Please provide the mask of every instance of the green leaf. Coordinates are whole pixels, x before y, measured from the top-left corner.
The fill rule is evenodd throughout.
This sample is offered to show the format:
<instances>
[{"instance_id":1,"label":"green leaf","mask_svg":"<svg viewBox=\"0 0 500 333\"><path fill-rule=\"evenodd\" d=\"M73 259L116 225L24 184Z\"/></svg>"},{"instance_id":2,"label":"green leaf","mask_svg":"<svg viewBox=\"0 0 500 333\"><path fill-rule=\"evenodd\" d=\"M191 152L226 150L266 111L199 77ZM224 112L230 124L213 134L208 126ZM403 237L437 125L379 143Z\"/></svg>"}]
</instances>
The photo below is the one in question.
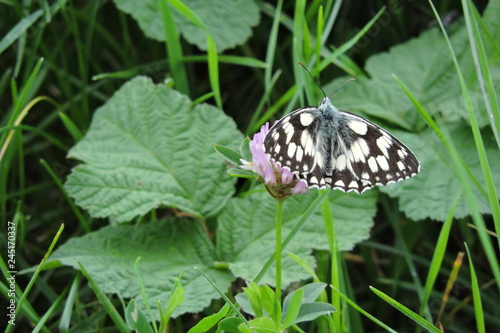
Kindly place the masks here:
<instances>
[{"instance_id":1,"label":"green leaf","mask_svg":"<svg viewBox=\"0 0 500 333\"><path fill-rule=\"evenodd\" d=\"M298 315L296 319L293 324L296 324L302 322L311 321L323 315L327 315L332 313L336 311L335 307L331 304L319 302L312 303L304 303L301 307Z\"/></svg>"},{"instance_id":2,"label":"green leaf","mask_svg":"<svg viewBox=\"0 0 500 333\"><path fill-rule=\"evenodd\" d=\"M209 216L221 209L234 192L234 180L226 175L226 166L211 144L238 145L243 139L234 122L220 110L203 103L191 108L191 101L183 95L162 85L156 86L148 78L138 77L128 82L104 105L95 112L90 128L83 139L70 150L69 156L85 162L74 168L65 185L69 194L94 217L114 217L117 222L127 221L160 206L172 206L196 216Z\"/></svg>"},{"instance_id":3,"label":"green leaf","mask_svg":"<svg viewBox=\"0 0 500 333\"><path fill-rule=\"evenodd\" d=\"M418 130L423 128L424 122L419 118L414 106L391 75L395 75L402 80L412 93L416 96L426 109L430 110L432 115L444 115L447 121L454 121L469 118L463 102L463 97L450 54L445 41L439 29L429 29L416 38L394 47L388 52L375 55L369 58L366 63L365 70L370 78L356 77L356 81L345 86L335 97L334 104L341 109L356 113L360 111L374 117L385 119L389 123L397 125L408 130ZM463 65L464 73L470 85L471 93L476 108L476 116L480 119L480 123L483 127L489 123L481 94L480 88L476 81L474 67L468 48L467 38L465 29L461 28L455 32L453 39L454 48ZM335 80L323 88L326 92L335 90L349 78L343 77Z\"/></svg>"},{"instance_id":4,"label":"green leaf","mask_svg":"<svg viewBox=\"0 0 500 333\"><path fill-rule=\"evenodd\" d=\"M127 306L125 315L127 324L130 330L136 330L137 332L152 333L154 332L146 317L142 310L138 308L138 307L134 299L132 299Z\"/></svg>"},{"instance_id":5,"label":"green leaf","mask_svg":"<svg viewBox=\"0 0 500 333\"><path fill-rule=\"evenodd\" d=\"M143 304L134 265L137 257L141 256L140 272L147 296L155 315L159 315L156 307L158 299L163 304L168 304L177 278L182 274L181 282L185 290L184 300L174 312L172 318L187 312L199 312L213 300L219 298L218 294L192 266L200 267L214 281L220 289L226 290L234 279L230 273L213 268L215 257L213 245L196 221L185 219L169 219L136 226L122 225L105 227L79 238L73 238L54 252L50 260L60 260L63 264L78 268L77 261L81 262L93 277L97 285L106 293L115 293L124 298L135 298L138 304Z\"/></svg>"},{"instance_id":6,"label":"green leaf","mask_svg":"<svg viewBox=\"0 0 500 333\"><path fill-rule=\"evenodd\" d=\"M275 250L275 240L274 217L276 209L276 202L265 192L259 192L240 198L233 198L218 217L217 252L221 261L228 262L230 269L234 275L250 281ZM347 194L336 191L329 192L329 198L338 231L339 248L344 251L352 249L358 242L368 238L373 223L372 219L376 212L377 190L370 190L361 195L355 194ZM323 222L321 212L317 211L306 223L285 249L308 261L311 266L316 265L311 254L312 249L328 249L328 241L324 231ZM308 194L293 196L285 201L283 211L283 237L285 238L303 213L317 196L317 190L310 190ZM297 263L285 255L282 264L283 286L287 286L291 282L309 278L309 276ZM274 285L275 281L275 271L272 267L259 282Z\"/></svg>"},{"instance_id":7,"label":"green leaf","mask_svg":"<svg viewBox=\"0 0 500 333\"><path fill-rule=\"evenodd\" d=\"M456 195L462 188L461 182L455 173L453 164L450 159L449 154L433 132L428 130L419 135L397 132L396 136L410 147L420 160L422 166L420 174L413 178L399 183L380 188L380 190L390 196L399 198L400 207L408 217L414 220L422 220L428 218L444 221L454 204ZM462 122L458 122L447 126L446 131L450 134L456 148L459 153L479 182L483 184L482 170L477 155L477 151L469 127ZM483 132L483 138L485 147L493 174L500 174L500 155L493 136L489 133ZM484 215L491 212L488 201L475 184L471 184L471 188L475 195L479 209ZM470 214L470 209L465 197L461 197L455 211L455 218L462 218ZM496 177L496 186L500 189L500 178Z\"/></svg>"},{"instance_id":8,"label":"green leaf","mask_svg":"<svg viewBox=\"0 0 500 333\"><path fill-rule=\"evenodd\" d=\"M248 327L246 325L241 318L237 317L229 317L231 318L226 318L220 321L218 327L218 329L223 331L236 333L240 333L240 331L238 327L241 323L244 327Z\"/></svg>"},{"instance_id":9,"label":"green leaf","mask_svg":"<svg viewBox=\"0 0 500 333\"><path fill-rule=\"evenodd\" d=\"M188 331L188 333L200 333L207 332L226 316L229 311L230 307L227 303L218 312L208 316L204 318Z\"/></svg>"},{"instance_id":10,"label":"green leaf","mask_svg":"<svg viewBox=\"0 0 500 333\"><path fill-rule=\"evenodd\" d=\"M302 304L302 298L304 293L304 289L301 288L293 292L293 294L290 298L289 305L286 312L284 312L284 317L283 328L287 328L293 324L297 318Z\"/></svg>"},{"instance_id":11,"label":"green leaf","mask_svg":"<svg viewBox=\"0 0 500 333\"><path fill-rule=\"evenodd\" d=\"M320 283L310 283L301 287L293 292L287 295L284 301L283 306L283 314L288 318L288 313L292 307L292 303L296 293L300 291L301 293L300 302L303 304L310 303L314 303L326 286L326 283L318 282ZM287 327L292 324L296 323L296 318L298 317L298 313L294 314L295 318L288 323L290 324L285 326ZM296 308L295 311L299 311Z\"/></svg>"},{"instance_id":12,"label":"green leaf","mask_svg":"<svg viewBox=\"0 0 500 333\"><path fill-rule=\"evenodd\" d=\"M278 300L276 295L274 291L267 285L262 285L261 287L262 303L268 314L271 319L272 319L276 326L280 325L281 307L280 300Z\"/></svg>"},{"instance_id":13,"label":"green leaf","mask_svg":"<svg viewBox=\"0 0 500 333\"><path fill-rule=\"evenodd\" d=\"M259 20L259 9L254 1L242 0L216 3L206 0L183 0L183 3L192 10L203 23L207 30L214 40L219 52L236 46L244 43L251 35L251 27L257 24ZM123 11L132 15L146 35L151 38L158 40L163 41L165 37L163 31L163 24L159 9L158 0L145 0L141 1L127 0L114 0L118 8ZM207 44L206 33L203 29L196 25L188 18L184 16L177 10L172 7L173 17L178 30L189 43L194 44L201 50L207 50Z\"/></svg>"},{"instance_id":14,"label":"green leaf","mask_svg":"<svg viewBox=\"0 0 500 333\"><path fill-rule=\"evenodd\" d=\"M220 154L222 158L236 166L242 165L241 164L240 159L243 159L242 158L241 154L231 148L216 144L212 145L216 151Z\"/></svg>"},{"instance_id":15,"label":"green leaf","mask_svg":"<svg viewBox=\"0 0 500 333\"><path fill-rule=\"evenodd\" d=\"M260 317L264 315L262 300L259 300L259 303L255 302L255 300L250 301L249 296L250 298L248 291L244 288L245 292L235 295L235 299L238 304L241 308L242 311L252 316L256 317ZM260 296L260 286L259 288L259 298ZM251 296L256 298L255 294ZM258 316L255 314L257 313L261 314ZM255 291L251 291L252 294Z\"/></svg>"},{"instance_id":16,"label":"green leaf","mask_svg":"<svg viewBox=\"0 0 500 333\"><path fill-rule=\"evenodd\" d=\"M294 293L298 290L304 290L304 292L302 298L302 302L305 303L311 303L315 301L326 287L326 283L320 282L316 282L318 283L310 283L303 286L288 295L287 296L284 301L284 312L286 312L292 297Z\"/></svg>"},{"instance_id":17,"label":"green leaf","mask_svg":"<svg viewBox=\"0 0 500 333\"><path fill-rule=\"evenodd\" d=\"M173 312L177 309L182 302L184 298L184 294L185 292L183 287L178 278L176 278L176 280L170 295L166 309L163 315L162 316L162 321L166 323L167 325L171 317Z\"/></svg>"},{"instance_id":18,"label":"green leaf","mask_svg":"<svg viewBox=\"0 0 500 333\"><path fill-rule=\"evenodd\" d=\"M252 328L251 329L243 323L238 326L239 330L244 333L256 333L254 332L263 333L279 332L279 326L276 325L271 319L267 317L262 317L264 318L258 318L254 319L249 322Z\"/></svg>"},{"instance_id":19,"label":"green leaf","mask_svg":"<svg viewBox=\"0 0 500 333\"><path fill-rule=\"evenodd\" d=\"M250 148L249 144L251 140L250 139L249 137L246 137L242 142L240 146L240 150L241 154L245 160L250 162L253 158Z\"/></svg>"},{"instance_id":20,"label":"green leaf","mask_svg":"<svg viewBox=\"0 0 500 333\"><path fill-rule=\"evenodd\" d=\"M227 171L228 174L234 177L238 177L252 179L257 179L258 177L258 175L251 171L237 168L229 168Z\"/></svg>"},{"instance_id":21,"label":"green leaf","mask_svg":"<svg viewBox=\"0 0 500 333\"><path fill-rule=\"evenodd\" d=\"M262 317L264 315L264 311L262 300L261 290L258 284L252 281L253 282L247 282L247 287L242 289L245 291L235 296L235 298L238 302L244 311L254 316L258 317Z\"/></svg>"}]
</instances>

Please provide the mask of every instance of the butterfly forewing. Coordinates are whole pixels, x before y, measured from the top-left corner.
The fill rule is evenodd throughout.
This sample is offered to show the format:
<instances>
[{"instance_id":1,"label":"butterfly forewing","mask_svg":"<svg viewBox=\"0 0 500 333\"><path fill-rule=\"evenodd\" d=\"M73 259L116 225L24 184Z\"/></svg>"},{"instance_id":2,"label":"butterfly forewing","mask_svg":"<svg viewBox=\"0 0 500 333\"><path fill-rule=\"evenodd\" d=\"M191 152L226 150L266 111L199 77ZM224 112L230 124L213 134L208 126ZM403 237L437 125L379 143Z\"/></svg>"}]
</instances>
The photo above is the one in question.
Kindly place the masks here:
<instances>
[{"instance_id":1,"label":"butterfly forewing","mask_svg":"<svg viewBox=\"0 0 500 333\"><path fill-rule=\"evenodd\" d=\"M288 168L300 178L307 182L308 187L322 188L329 187L347 192L354 191L360 193L377 185L385 185L412 177L419 172L420 164L412 152L396 138L378 126L357 115L337 110L326 97L318 108L314 107L308 107L297 110L284 117L271 128L264 141L265 150L273 160Z\"/></svg>"},{"instance_id":2,"label":"butterfly forewing","mask_svg":"<svg viewBox=\"0 0 500 333\"><path fill-rule=\"evenodd\" d=\"M270 154L270 157L283 166L288 168L293 172L297 174L309 173L314 170L317 153L316 149L317 137L317 133L313 130L316 126L315 122L318 121L315 117L314 112L318 108L310 107L306 107L295 111L282 118L271 128L264 142L266 152ZM314 120L311 122L305 122L305 117L309 117Z\"/></svg>"}]
</instances>

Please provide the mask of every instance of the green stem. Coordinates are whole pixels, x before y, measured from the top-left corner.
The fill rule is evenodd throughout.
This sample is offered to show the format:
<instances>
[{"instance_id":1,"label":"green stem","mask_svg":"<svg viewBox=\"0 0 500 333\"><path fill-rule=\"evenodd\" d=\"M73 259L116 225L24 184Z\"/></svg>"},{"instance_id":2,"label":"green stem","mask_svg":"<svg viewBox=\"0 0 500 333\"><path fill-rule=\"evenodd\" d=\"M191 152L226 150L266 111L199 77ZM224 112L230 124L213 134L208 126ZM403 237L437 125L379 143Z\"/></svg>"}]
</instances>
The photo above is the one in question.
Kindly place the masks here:
<instances>
[{"instance_id":1,"label":"green stem","mask_svg":"<svg viewBox=\"0 0 500 333\"><path fill-rule=\"evenodd\" d=\"M281 242L282 222L282 216L283 200L277 200L276 221L276 259L275 257L276 265L276 299L279 305L281 302L281 287L282 283L281 264L281 258L282 246ZM281 317L279 321L281 324Z\"/></svg>"},{"instance_id":2,"label":"green stem","mask_svg":"<svg viewBox=\"0 0 500 333\"><path fill-rule=\"evenodd\" d=\"M331 284L337 289L341 290L340 281L340 273L341 265L339 259L339 254L337 241L335 229L335 224L332 212L331 211L329 199L322 202L322 213L325 226L325 230L327 234L329 243L329 248L331 259ZM341 322L340 297L337 293L332 290L331 296L332 304L336 309L336 312L332 314L335 326L338 330L342 327Z\"/></svg>"}]
</instances>

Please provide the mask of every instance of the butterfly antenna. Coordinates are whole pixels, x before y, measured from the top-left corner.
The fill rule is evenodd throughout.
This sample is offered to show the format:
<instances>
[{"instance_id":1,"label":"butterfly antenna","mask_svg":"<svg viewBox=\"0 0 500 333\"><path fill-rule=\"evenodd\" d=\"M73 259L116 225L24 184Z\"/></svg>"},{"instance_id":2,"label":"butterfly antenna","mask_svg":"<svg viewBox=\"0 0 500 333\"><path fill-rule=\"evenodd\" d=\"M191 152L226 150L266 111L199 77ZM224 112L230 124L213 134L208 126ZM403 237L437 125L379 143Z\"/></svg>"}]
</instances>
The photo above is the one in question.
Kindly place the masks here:
<instances>
[{"instance_id":1,"label":"butterfly antenna","mask_svg":"<svg viewBox=\"0 0 500 333\"><path fill-rule=\"evenodd\" d=\"M301 65L306 71L313 80L315 83L319 88L322 92L325 98L326 98L326 95L324 91L316 79L305 66L304 64L299 61L297 63Z\"/></svg>"},{"instance_id":2,"label":"butterfly antenna","mask_svg":"<svg viewBox=\"0 0 500 333\"><path fill-rule=\"evenodd\" d=\"M332 98L330 97L341 89L348 83L355 80L354 78L351 78L344 83L332 93L329 97L330 98Z\"/></svg>"}]
</instances>

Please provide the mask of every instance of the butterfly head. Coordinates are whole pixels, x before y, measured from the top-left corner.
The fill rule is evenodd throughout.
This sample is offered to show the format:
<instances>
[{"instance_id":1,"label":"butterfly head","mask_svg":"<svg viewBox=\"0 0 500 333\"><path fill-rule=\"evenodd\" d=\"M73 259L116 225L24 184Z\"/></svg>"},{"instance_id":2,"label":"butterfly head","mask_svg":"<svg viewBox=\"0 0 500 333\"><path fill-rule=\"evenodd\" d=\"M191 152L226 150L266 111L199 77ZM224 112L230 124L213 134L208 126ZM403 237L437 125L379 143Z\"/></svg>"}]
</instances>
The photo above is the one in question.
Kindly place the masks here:
<instances>
[{"instance_id":1,"label":"butterfly head","mask_svg":"<svg viewBox=\"0 0 500 333\"><path fill-rule=\"evenodd\" d=\"M337 109L333 105L329 97L324 97L321 101L318 107L319 111L323 112L321 113L335 112Z\"/></svg>"}]
</instances>

